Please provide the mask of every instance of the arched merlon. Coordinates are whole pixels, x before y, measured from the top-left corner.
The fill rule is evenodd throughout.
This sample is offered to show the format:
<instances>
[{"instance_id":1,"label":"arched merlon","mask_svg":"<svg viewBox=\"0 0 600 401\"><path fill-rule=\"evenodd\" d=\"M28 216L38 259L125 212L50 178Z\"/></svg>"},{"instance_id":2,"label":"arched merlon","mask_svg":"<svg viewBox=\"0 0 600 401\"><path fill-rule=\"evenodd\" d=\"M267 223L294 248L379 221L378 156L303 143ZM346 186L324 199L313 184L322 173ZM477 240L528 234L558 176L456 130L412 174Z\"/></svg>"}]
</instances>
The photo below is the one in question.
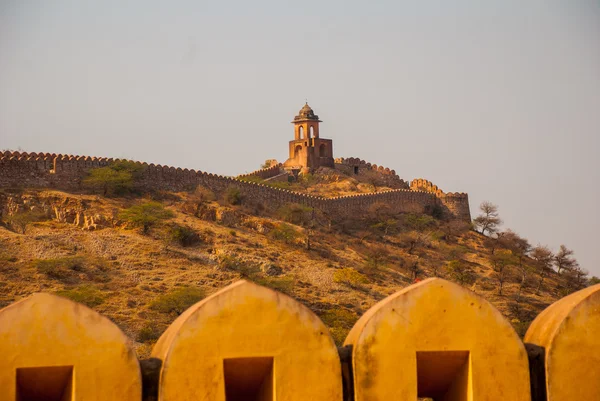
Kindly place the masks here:
<instances>
[{"instance_id":1,"label":"arched merlon","mask_svg":"<svg viewBox=\"0 0 600 401\"><path fill-rule=\"evenodd\" d=\"M487 301L459 285L437 278L432 278L406 288L388 297L367 311L354 326L346 339L345 344L353 347L353 361L355 401L372 400L414 400L418 397L429 397L443 401L495 401L499 400L530 401L528 362L527 354L523 344L508 321Z\"/></svg>"},{"instance_id":2,"label":"arched merlon","mask_svg":"<svg viewBox=\"0 0 600 401\"><path fill-rule=\"evenodd\" d=\"M524 342L534 344L545 349L545 368L547 401L593 400L598 399L600 392L600 283L579 291L559 300L540 313L530 326L525 336Z\"/></svg>"},{"instance_id":3,"label":"arched merlon","mask_svg":"<svg viewBox=\"0 0 600 401\"><path fill-rule=\"evenodd\" d=\"M319 209L333 218L344 218L356 216L368 211L372 205L383 202L388 204L393 211L419 213L428 212L436 205L442 206L444 214L447 218L471 221L467 194L439 193L406 189L398 189L382 192L345 197L324 198L291 191L281 191L276 188L234 178L221 176L199 171L177 169L173 167L134 162L144 169L135 183L140 190L162 190L181 191L193 189L196 185L202 185L218 193L222 192L231 186L239 188L244 194L247 201L261 203L268 207L276 209L288 203L298 203ZM70 190L78 190L82 188L82 181L92 168L107 166L120 159L93 158L68 155L29 154L16 152L5 152L0 158L0 186L33 187L43 187Z\"/></svg>"},{"instance_id":4,"label":"arched merlon","mask_svg":"<svg viewBox=\"0 0 600 401\"><path fill-rule=\"evenodd\" d=\"M141 375L137 358L128 339L113 322L85 306L54 295L42 293L36 294L0 310L0 354L2 358L0 365L0 401L51 399L103 401L140 401L142 394Z\"/></svg>"},{"instance_id":5,"label":"arched merlon","mask_svg":"<svg viewBox=\"0 0 600 401\"><path fill-rule=\"evenodd\" d=\"M233 395L244 394L244 399L275 400L342 401L341 368L337 349L324 324L307 308L289 297L247 281L240 281L229 286L191 307L173 322L154 347L152 356L163 360L160 384L159 400L166 401L197 399L219 401L238 399Z\"/></svg>"}]
</instances>

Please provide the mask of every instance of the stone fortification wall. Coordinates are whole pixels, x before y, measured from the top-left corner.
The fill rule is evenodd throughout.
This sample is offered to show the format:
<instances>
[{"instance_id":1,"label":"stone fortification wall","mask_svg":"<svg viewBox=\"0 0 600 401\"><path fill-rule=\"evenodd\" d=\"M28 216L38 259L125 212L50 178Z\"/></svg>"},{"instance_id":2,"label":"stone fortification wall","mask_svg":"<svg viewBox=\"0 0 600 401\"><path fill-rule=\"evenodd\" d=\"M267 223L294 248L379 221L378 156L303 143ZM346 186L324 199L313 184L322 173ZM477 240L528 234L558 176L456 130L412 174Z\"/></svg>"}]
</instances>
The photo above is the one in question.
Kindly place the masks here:
<instances>
[{"instance_id":1,"label":"stone fortification wall","mask_svg":"<svg viewBox=\"0 0 600 401\"><path fill-rule=\"evenodd\" d=\"M266 179L274 177L281 174L282 168L282 163L278 163L266 168L257 170L250 173L239 175L236 177L241 179L251 177L258 177L262 179Z\"/></svg>"},{"instance_id":2,"label":"stone fortification wall","mask_svg":"<svg viewBox=\"0 0 600 401\"><path fill-rule=\"evenodd\" d=\"M190 190L199 184L221 194L230 187L238 188L249 202L261 203L275 209L289 203L298 203L321 210L332 218L343 218L355 216L369 210L372 205L379 203L386 203L396 212L411 212L420 213L429 211L436 205L441 206L447 218L455 218L470 221L467 194L438 194L430 191L399 189L369 194L360 194L330 198L324 198L233 178L204 172L159 165L135 162L145 167L136 182L137 187L144 190L162 190L181 191ZM83 190L82 182L90 169L107 166L119 159L40 153L5 152L0 158L0 187L31 187L54 188L68 190Z\"/></svg>"},{"instance_id":3,"label":"stone fortification wall","mask_svg":"<svg viewBox=\"0 0 600 401\"><path fill-rule=\"evenodd\" d=\"M470 221L470 211L468 199L468 194L464 193L446 193L440 188L432 183L432 182L425 179L418 178L411 181L410 186L411 190L416 191L423 191L429 193L435 194L435 195L443 206L447 214L454 216L458 219L466 221Z\"/></svg>"},{"instance_id":4,"label":"stone fortification wall","mask_svg":"<svg viewBox=\"0 0 600 401\"><path fill-rule=\"evenodd\" d=\"M388 187L399 189L409 189L409 184L399 177L394 170L385 167L370 163L358 158L337 158L335 161L335 168L349 175L367 175L370 173L376 173Z\"/></svg>"}]
</instances>

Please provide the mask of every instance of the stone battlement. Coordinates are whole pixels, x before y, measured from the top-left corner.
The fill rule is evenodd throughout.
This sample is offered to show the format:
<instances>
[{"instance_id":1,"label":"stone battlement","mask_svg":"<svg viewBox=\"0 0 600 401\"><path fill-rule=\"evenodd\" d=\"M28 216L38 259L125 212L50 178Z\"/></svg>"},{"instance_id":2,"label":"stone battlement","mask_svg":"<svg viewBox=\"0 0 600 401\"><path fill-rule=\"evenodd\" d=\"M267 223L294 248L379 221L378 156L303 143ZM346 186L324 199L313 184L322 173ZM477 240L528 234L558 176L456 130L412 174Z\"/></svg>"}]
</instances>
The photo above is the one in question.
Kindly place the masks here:
<instances>
[{"instance_id":1,"label":"stone battlement","mask_svg":"<svg viewBox=\"0 0 600 401\"><path fill-rule=\"evenodd\" d=\"M271 166L263 169L256 170L250 173L238 175L237 178L240 179L252 177L258 177L262 179L266 179L274 177L280 174L282 170L282 166L281 162Z\"/></svg>"},{"instance_id":2,"label":"stone battlement","mask_svg":"<svg viewBox=\"0 0 600 401\"><path fill-rule=\"evenodd\" d=\"M346 218L368 211L371 206L378 203L387 203L393 212L423 213L437 206L441 207L446 218L470 221L470 214L467 194L449 193L434 191L419 189L400 188L376 193L349 195L329 198L321 197L274 187L260 183L249 182L241 179L184 168L184 169L150 163L131 161L144 167L135 184L140 190L164 190L179 191L190 190L201 184L217 193L222 193L230 187L237 187L248 201L259 203L274 209L290 203L297 203L316 208L333 218ZM10 152L6 151L0 157L0 187L32 187L77 190L83 189L82 181L91 169L107 166L123 159L43 153ZM262 171L265 176L272 174L279 170L280 166L274 166ZM383 169L384 172L389 170L390 176L396 176L393 170Z\"/></svg>"}]
</instances>

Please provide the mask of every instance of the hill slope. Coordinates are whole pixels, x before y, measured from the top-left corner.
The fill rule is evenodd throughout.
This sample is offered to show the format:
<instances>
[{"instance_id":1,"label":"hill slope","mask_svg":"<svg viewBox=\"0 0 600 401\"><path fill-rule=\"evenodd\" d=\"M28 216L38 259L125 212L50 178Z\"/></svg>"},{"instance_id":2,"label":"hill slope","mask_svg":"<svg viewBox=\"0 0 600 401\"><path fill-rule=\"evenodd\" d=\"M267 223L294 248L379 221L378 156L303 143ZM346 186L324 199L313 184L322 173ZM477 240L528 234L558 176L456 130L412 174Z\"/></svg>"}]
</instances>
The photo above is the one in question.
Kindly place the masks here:
<instances>
[{"instance_id":1,"label":"hill slope","mask_svg":"<svg viewBox=\"0 0 600 401\"><path fill-rule=\"evenodd\" d=\"M441 222L427 215L388 215L384 206L352 221L330 222L298 205L291 205L275 214L233 205L203 190L192 193L166 193L134 197L112 198L52 191L5 192L0 192L0 209L5 226L0 228L0 308L36 292L55 292L87 304L114 321L135 341L140 357L147 356L154 341L187 305L243 277L287 293L316 312L330 328L333 336L339 344L359 316L378 301L417 280L435 275L459 282L488 299L522 332L537 313L563 295L564 279L551 271L536 294L540 278L533 260L523 258L527 274L521 295L517 297L522 278L514 257L502 272L505 282L499 295L499 274L491 258L501 249L498 243L457 224ZM153 200L173 213L144 233L127 221L122 212L128 208Z\"/></svg>"}]
</instances>

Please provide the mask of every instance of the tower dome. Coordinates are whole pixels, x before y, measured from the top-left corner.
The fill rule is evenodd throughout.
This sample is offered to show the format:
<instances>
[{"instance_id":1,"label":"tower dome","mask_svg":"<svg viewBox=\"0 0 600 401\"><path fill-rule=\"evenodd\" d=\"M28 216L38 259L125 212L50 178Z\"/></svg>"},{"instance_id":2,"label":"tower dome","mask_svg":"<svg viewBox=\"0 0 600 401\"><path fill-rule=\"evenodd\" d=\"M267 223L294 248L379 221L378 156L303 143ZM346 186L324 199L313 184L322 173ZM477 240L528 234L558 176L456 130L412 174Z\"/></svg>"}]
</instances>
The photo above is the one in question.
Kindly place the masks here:
<instances>
[{"instance_id":1,"label":"tower dome","mask_svg":"<svg viewBox=\"0 0 600 401\"><path fill-rule=\"evenodd\" d=\"M309 103L305 103L305 104L300 110L297 116L295 116L294 121L301 121L305 120L320 121L318 115L316 115L312 109L308 104Z\"/></svg>"}]
</instances>

